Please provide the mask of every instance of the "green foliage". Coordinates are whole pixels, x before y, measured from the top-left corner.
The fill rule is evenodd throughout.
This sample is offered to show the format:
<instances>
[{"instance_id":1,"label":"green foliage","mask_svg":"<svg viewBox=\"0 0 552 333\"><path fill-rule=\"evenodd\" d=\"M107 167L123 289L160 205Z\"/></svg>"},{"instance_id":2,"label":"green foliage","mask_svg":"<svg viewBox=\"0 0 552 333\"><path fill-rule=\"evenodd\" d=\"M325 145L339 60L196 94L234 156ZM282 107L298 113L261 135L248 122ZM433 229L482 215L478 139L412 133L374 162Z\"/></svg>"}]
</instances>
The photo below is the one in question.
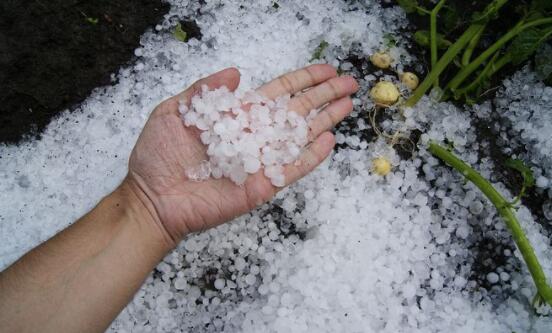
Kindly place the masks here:
<instances>
[{"instance_id":1,"label":"green foliage","mask_svg":"<svg viewBox=\"0 0 552 333\"><path fill-rule=\"evenodd\" d=\"M186 31L183 30L181 25L182 24L178 23L173 32L173 36L178 40L182 42L187 42L188 38Z\"/></svg>"},{"instance_id":2,"label":"green foliage","mask_svg":"<svg viewBox=\"0 0 552 333\"><path fill-rule=\"evenodd\" d=\"M475 12L472 18L474 23L480 23L489 21L497 18L499 9L509 0L494 0L482 11L484 12Z\"/></svg>"},{"instance_id":3,"label":"green foliage","mask_svg":"<svg viewBox=\"0 0 552 333\"><path fill-rule=\"evenodd\" d=\"M313 55L310 61L317 60L319 60L321 57L323 52L327 47L329 44L324 40L322 40L315 50L314 49Z\"/></svg>"},{"instance_id":4,"label":"green foliage","mask_svg":"<svg viewBox=\"0 0 552 333\"><path fill-rule=\"evenodd\" d=\"M552 37L552 0L529 0L521 2L514 2L507 0L491 0L483 11L472 14L472 22L456 41L450 41L444 36L435 31L436 23L434 13L445 0L441 0L432 11L430 23L432 33L422 30L415 33L414 38L415 42L421 46L431 48L431 71L404 104L411 107L433 86L439 86L439 75L452 64L457 64L460 69L451 78L444 89L443 98L463 99L468 102L477 100L486 89L495 74L508 65L518 66L531 58L548 39ZM515 7L520 18L517 22L506 22L504 35L499 36L493 43L485 33L486 28L490 25L490 21L499 17L499 10L507 3ZM443 7L443 11L439 16L441 31L449 31L457 29L468 14L460 14L456 8L453 1ZM542 59L537 60L541 78L545 79L552 84L552 61L549 52ZM437 49L446 50L439 59ZM457 57L459 52L463 52L460 63ZM413 2L409 1L406 5L413 6Z\"/></svg>"},{"instance_id":5,"label":"green foliage","mask_svg":"<svg viewBox=\"0 0 552 333\"><path fill-rule=\"evenodd\" d=\"M514 38L510 45L508 51L510 54L513 65L518 65L524 62L529 59L532 54L537 50L543 41L544 32L540 29L535 28L531 28L523 31Z\"/></svg>"},{"instance_id":6,"label":"green foliage","mask_svg":"<svg viewBox=\"0 0 552 333\"><path fill-rule=\"evenodd\" d=\"M95 25L97 24L99 20L98 18L86 17L85 20L89 23Z\"/></svg>"},{"instance_id":7,"label":"green foliage","mask_svg":"<svg viewBox=\"0 0 552 333\"><path fill-rule=\"evenodd\" d=\"M413 13L417 11L418 5L417 1L415 0L397 0L397 2L402 9L407 13Z\"/></svg>"},{"instance_id":8,"label":"green foliage","mask_svg":"<svg viewBox=\"0 0 552 333\"><path fill-rule=\"evenodd\" d=\"M419 45L425 47L429 48L431 44L430 32L426 30L420 30L415 32L414 37L415 42ZM446 49L452 44L450 41L446 40L444 36L443 35L438 33L437 36L437 48L440 49Z\"/></svg>"},{"instance_id":9,"label":"green foliage","mask_svg":"<svg viewBox=\"0 0 552 333\"><path fill-rule=\"evenodd\" d=\"M462 23L461 15L460 15L455 7L451 6L445 6L445 7L440 15L440 20L439 24L442 25L442 30L444 31L448 31L452 30L456 27Z\"/></svg>"},{"instance_id":10,"label":"green foliage","mask_svg":"<svg viewBox=\"0 0 552 333\"><path fill-rule=\"evenodd\" d=\"M532 171L522 160L516 159L509 159L505 162L505 166L506 166L517 171L522 175L523 179L523 185L525 188L529 188L535 185L535 181L534 176Z\"/></svg>"},{"instance_id":11,"label":"green foliage","mask_svg":"<svg viewBox=\"0 0 552 333\"><path fill-rule=\"evenodd\" d=\"M535 62L535 70L540 79L548 83L552 83L552 46L548 44L544 44L536 51Z\"/></svg>"},{"instance_id":12,"label":"green foliage","mask_svg":"<svg viewBox=\"0 0 552 333\"><path fill-rule=\"evenodd\" d=\"M551 12L552 10L552 1L548 0L533 0L531 4L531 10L532 10L543 13Z\"/></svg>"},{"instance_id":13,"label":"green foliage","mask_svg":"<svg viewBox=\"0 0 552 333\"><path fill-rule=\"evenodd\" d=\"M397 44L397 42L395 38L392 34L388 33L386 33L383 38L384 44L387 48L391 48L396 46Z\"/></svg>"}]
</instances>

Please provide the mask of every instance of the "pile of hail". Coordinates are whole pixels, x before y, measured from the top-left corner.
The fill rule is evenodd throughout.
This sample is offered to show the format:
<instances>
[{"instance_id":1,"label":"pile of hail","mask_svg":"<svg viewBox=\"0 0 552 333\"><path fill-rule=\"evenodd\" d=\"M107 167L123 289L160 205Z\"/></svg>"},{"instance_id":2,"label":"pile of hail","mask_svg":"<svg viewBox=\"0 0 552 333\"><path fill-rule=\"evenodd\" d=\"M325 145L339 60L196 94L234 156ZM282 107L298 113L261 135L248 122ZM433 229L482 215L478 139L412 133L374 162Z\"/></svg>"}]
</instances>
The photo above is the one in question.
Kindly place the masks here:
<instances>
[{"instance_id":1,"label":"pile of hail","mask_svg":"<svg viewBox=\"0 0 552 333\"><path fill-rule=\"evenodd\" d=\"M209 159L204 161L196 167L186 171L188 178L199 181L212 177L216 178L227 177L240 186L246 181L248 174L253 174L263 169L265 176L270 179L272 184L280 187L285 185L284 166L297 160L303 148L307 143L308 127L306 119L287 108L291 95L283 95L274 100L269 99L251 90L242 95L230 92L225 86L211 91L203 85L201 94L195 95L188 106L181 101L179 109L186 127L194 126L201 131L200 140L207 147L206 152Z\"/></svg>"}]
</instances>

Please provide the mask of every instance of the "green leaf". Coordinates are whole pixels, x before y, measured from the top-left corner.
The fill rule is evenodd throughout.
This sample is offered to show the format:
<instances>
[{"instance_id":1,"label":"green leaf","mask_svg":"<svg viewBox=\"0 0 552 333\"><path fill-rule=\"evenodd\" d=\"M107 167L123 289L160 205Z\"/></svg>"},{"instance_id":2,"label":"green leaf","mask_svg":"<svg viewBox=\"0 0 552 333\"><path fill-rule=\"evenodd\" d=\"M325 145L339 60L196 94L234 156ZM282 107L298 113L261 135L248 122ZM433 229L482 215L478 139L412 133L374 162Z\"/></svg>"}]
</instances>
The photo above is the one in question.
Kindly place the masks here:
<instances>
[{"instance_id":1,"label":"green leaf","mask_svg":"<svg viewBox=\"0 0 552 333\"><path fill-rule=\"evenodd\" d=\"M176 39L182 42L186 42L188 40L186 31L183 30L181 25L182 24L178 23L174 30L173 35Z\"/></svg>"},{"instance_id":2,"label":"green leaf","mask_svg":"<svg viewBox=\"0 0 552 333\"><path fill-rule=\"evenodd\" d=\"M533 0L531 4L531 9L542 13L546 13L552 11L552 1L548 0Z\"/></svg>"},{"instance_id":3,"label":"green leaf","mask_svg":"<svg viewBox=\"0 0 552 333\"><path fill-rule=\"evenodd\" d=\"M440 24L442 24L444 29L443 31L448 31L453 29L461 23L461 18L456 8L450 6L446 6L440 15Z\"/></svg>"},{"instance_id":4,"label":"green leaf","mask_svg":"<svg viewBox=\"0 0 552 333\"><path fill-rule=\"evenodd\" d=\"M541 80L546 81L552 80L552 46L549 44L543 44L537 51L535 57L535 70L537 74Z\"/></svg>"},{"instance_id":5,"label":"green leaf","mask_svg":"<svg viewBox=\"0 0 552 333\"><path fill-rule=\"evenodd\" d=\"M472 17L474 23L480 23L491 20L496 19L498 16L498 10L509 0L495 0L489 4L484 10L483 12L475 12Z\"/></svg>"},{"instance_id":6,"label":"green leaf","mask_svg":"<svg viewBox=\"0 0 552 333\"><path fill-rule=\"evenodd\" d=\"M524 30L514 38L512 42L508 51L512 58L512 62L514 65L518 65L529 59L529 58L539 47L543 41L544 32L541 30L533 28Z\"/></svg>"},{"instance_id":7,"label":"green leaf","mask_svg":"<svg viewBox=\"0 0 552 333\"><path fill-rule=\"evenodd\" d=\"M397 2L402 9L407 13L412 13L416 11L418 6L418 4L416 0L397 0Z\"/></svg>"},{"instance_id":8,"label":"green leaf","mask_svg":"<svg viewBox=\"0 0 552 333\"><path fill-rule=\"evenodd\" d=\"M395 38L392 34L388 33L385 33L383 39L385 45L388 49L396 46L397 44L397 42Z\"/></svg>"},{"instance_id":9,"label":"green leaf","mask_svg":"<svg viewBox=\"0 0 552 333\"><path fill-rule=\"evenodd\" d=\"M525 188L529 188L535 185L535 181L532 170L521 160L517 159L510 159L506 160L505 165L506 166L517 171L522 175L523 179L523 187Z\"/></svg>"},{"instance_id":10,"label":"green leaf","mask_svg":"<svg viewBox=\"0 0 552 333\"><path fill-rule=\"evenodd\" d=\"M415 42L421 46L429 48L430 46L430 32L426 30L420 30L415 32L414 37ZM446 40L444 36L443 35L438 33L437 36L437 48L440 49L446 49L452 44L450 41Z\"/></svg>"},{"instance_id":11,"label":"green leaf","mask_svg":"<svg viewBox=\"0 0 552 333\"><path fill-rule=\"evenodd\" d=\"M323 52L329 44L324 40L323 39L314 51L313 55L310 61L317 60L319 60L321 57Z\"/></svg>"},{"instance_id":12,"label":"green leaf","mask_svg":"<svg viewBox=\"0 0 552 333\"><path fill-rule=\"evenodd\" d=\"M423 8L418 6L417 8L416 6L416 11L418 15L423 16L430 14L429 13L429 11L428 11Z\"/></svg>"},{"instance_id":13,"label":"green leaf","mask_svg":"<svg viewBox=\"0 0 552 333\"><path fill-rule=\"evenodd\" d=\"M99 20L98 18L87 17L85 18L88 23L95 25L97 24Z\"/></svg>"}]
</instances>

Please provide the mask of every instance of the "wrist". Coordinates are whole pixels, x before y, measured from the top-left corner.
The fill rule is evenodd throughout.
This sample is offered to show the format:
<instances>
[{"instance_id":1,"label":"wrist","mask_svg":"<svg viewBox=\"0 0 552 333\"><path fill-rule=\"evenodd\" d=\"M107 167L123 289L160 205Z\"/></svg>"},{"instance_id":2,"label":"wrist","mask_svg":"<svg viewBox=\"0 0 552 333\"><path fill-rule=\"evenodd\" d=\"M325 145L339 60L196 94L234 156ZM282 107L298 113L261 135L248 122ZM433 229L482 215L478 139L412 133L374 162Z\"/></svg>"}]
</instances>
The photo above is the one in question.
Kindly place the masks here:
<instances>
[{"instance_id":1,"label":"wrist","mask_svg":"<svg viewBox=\"0 0 552 333\"><path fill-rule=\"evenodd\" d=\"M161 244L168 252L177 245L164 226L155 207L150 199L135 181L132 177L127 176L121 184L111 195L119 199L123 209L131 222L135 224L138 228L136 230L152 241Z\"/></svg>"}]
</instances>

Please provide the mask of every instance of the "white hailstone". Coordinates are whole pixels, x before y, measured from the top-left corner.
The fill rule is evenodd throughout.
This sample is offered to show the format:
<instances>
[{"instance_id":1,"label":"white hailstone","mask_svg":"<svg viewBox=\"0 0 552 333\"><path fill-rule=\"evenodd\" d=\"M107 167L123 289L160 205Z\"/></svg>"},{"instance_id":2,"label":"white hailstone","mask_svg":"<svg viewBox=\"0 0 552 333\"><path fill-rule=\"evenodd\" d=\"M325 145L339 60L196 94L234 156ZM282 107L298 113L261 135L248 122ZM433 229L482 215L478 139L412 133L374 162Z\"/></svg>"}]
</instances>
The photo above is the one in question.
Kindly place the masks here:
<instances>
[{"instance_id":1,"label":"white hailstone","mask_svg":"<svg viewBox=\"0 0 552 333\"><path fill-rule=\"evenodd\" d=\"M231 179L234 183L241 185L246 181L248 174L253 174L264 168L264 175L270 179L273 185L281 187L285 185L284 165L294 162L299 157L301 150L307 143L308 126L305 118L286 108L290 98L289 94L279 97L275 100L270 100L254 92L246 92L241 99L224 87L210 91L206 87L202 87L202 93L193 97L189 106L181 104L179 108L186 126L194 126L203 131L200 135L201 142L207 146L206 152L209 157L208 164L203 163L199 166L190 168L187 172L188 178L195 180L203 180L210 176L215 178L226 177ZM241 105L248 104L249 111L242 110Z\"/></svg>"},{"instance_id":2,"label":"white hailstone","mask_svg":"<svg viewBox=\"0 0 552 333\"><path fill-rule=\"evenodd\" d=\"M187 285L187 282L185 278L181 277L177 277L174 281L174 287L178 290L182 290L186 289Z\"/></svg>"},{"instance_id":3,"label":"white hailstone","mask_svg":"<svg viewBox=\"0 0 552 333\"><path fill-rule=\"evenodd\" d=\"M282 174L278 174L273 177L269 178L271 179L271 182L274 186L281 187L285 186L285 176Z\"/></svg>"},{"instance_id":4,"label":"white hailstone","mask_svg":"<svg viewBox=\"0 0 552 333\"><path fill-rule=\"evenodd\" d=\"M213 129L214 133L220 136L220 135L224 135L226 132L226 128L224 123L222 122L218 122L214 124ZM206 133L211 134L208 132L204 132L201 134Z\"/></svg>"},{"instance_id":5,"label":"white hailstone","mask_svg":"<svg viewBox=\"0 0 552 333\"><path fill-rule=\"evenodd\" d=\"M218 279L216 279L214 283L214 287L219 290L223 289L225 286L225 280L220 278Z\"/></svg>"},{"instance_id":6,"label":"white hailstone","mask_svg":"<svg viewBox=\"0 0 552 333\"><path fill-rule=\"evenodd\" d=\"M245 276L245 282L249 285L254 285L256 282L256 276L252 274L249 274Z\"/></svg>"},{"instance_id":7,"label":"white hailstone","mask_svg":"<svg viewBox=\"0 0 552 333\"><path fill-rule=\"evenodd\" d=\"M199 165L191 167L186 170L186 175L190 180L195 181L202 181L208 178L211 173L211 167L209 162L204 160Z\"/></svg>"},{"instance_id":8,"label":"white hailstone","mask_svg":"<svg viewBox=\"0 0 552 333\"><path fill-rule=\"evenodd\" d=\"M484 207L481 201L472 201L469 206L469 210L472 214L477 215L481 214L481 211L482 213Z\"/></svg>"},{"instance_id":9,"label":"white hailstone","mask_svg":"<svg viewBox=\"0 0 552 333\"><path fill-rule=\"evenodd\" d=\"M247 173L252 174L256 173L260 168L261 167L261 163L259 159L252 157L246 157L248 158L244 159L244 169Z\"/></svg>"},{"instance_id":10,"label":"white hailstone","mask_svg":"<svg viewBox=\"0 0 552 333\"><path fill-rule=\"evenodd\" d=\"M486 277L488 282L492 284L496 284L499 280L499 275L494 272L490 272L492 273L488 273Z\"/></svg>"}]
</instances>

